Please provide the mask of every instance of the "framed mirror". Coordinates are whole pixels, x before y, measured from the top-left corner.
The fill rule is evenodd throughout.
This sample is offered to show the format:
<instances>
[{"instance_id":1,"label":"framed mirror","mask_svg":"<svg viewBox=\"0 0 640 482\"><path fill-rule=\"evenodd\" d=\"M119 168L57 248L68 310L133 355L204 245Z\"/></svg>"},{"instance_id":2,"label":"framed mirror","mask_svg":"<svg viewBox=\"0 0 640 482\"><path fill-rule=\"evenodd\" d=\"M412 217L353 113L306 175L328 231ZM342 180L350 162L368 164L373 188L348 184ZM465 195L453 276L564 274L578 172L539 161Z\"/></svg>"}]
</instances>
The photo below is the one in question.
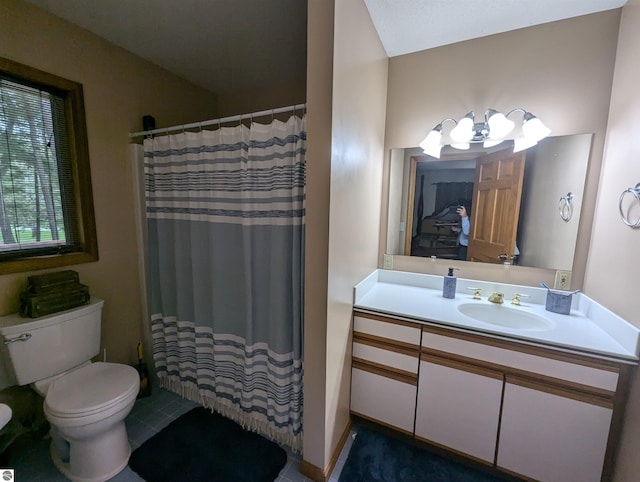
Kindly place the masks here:
<instances>
[{"instance_id":1,"label":"framed mirror","mask_svg":"<svg viewBox=\"0 0 640 482\"><path fill-rule=\"evenodd\" d=\"M482 176L480 167L484 159L497 157L506 159L512 157L512 142L508 141L489 149L484 149L481 144L475 144L467 151L456 150L449 146L444 147L440 159L425 155L420 148L392 149L391 157L387 243L387 254L459 259L459 245L460 215L456 213L457 206L464 205L470 216L471 226L470 253L483 242L476 239L498 238L495 227L486 226L488 218L503 224L512 223L514 244L485 258L474 255L465 259L482 262L502 263L506 261L519 265L538 268L572 270L580 213L593 134L548 137L521 153L523 162L521 177L512 188L514 192L501 198L502 193L495 192L483 195L478 188ZM513 168L508 174L516 177L516 167L492 167L494 176ZM497 201L490 210L487 203L489 199Z\"/></svg>"}]
</instances>

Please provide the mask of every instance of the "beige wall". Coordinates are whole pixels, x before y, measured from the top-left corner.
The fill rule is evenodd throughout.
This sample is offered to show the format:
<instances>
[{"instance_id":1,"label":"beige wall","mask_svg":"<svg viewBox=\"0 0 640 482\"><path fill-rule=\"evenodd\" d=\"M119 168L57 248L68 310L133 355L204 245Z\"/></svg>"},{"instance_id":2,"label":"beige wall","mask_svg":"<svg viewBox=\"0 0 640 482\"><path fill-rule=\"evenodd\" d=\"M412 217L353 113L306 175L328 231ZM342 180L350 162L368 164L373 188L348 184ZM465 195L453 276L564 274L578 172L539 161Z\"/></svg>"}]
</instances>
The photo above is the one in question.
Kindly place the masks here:
<instances>
[{"instance_id":1,"label":"beige wall","mask_svg":"<svg viewBox=\"0 0 640 482\"><path fill-rule=\"evenodd\" d=\"M306 102L306 75L305 77L292 79L273 85L264 86L259 89L254 89L221 93L218 96L218 116L223 117L262 111L280 107L284 107L292 105L302 104ZM291 113L286 113L284 118L288 118ZM262 122L259 118L257 122ZM270 121L267 117L266 122Z\"/></svg>"},{"instance_id":2,"label":"beige wall","mask_svg":"<svg viewBox=\"0 0 640 482\"><path fill-rule=\"evenodd\" d=\"M327 325L328 248L329 244L329 200L331 168L331 118L332 114L334 9L333 1L319 0L308 0L307 61L307 127L309 134L307 144L307 174L305 224L304 351L304 427L303 456L305 461L321 471L325 469L325 412Z\"/></svg>"},{"instance_id":3,"label":"beige wall","mask_svg":"<svg viewBox=\"0 0 640 482\"><path fill-rule=\"evenodd\" d=\"M386 139L386 149L416 146L433 126L446 117L460 117L472 109L480 117L488 107L506 111L516 107L525 108L541 118L552 130L552 135L594 133L594 138L585 192L573 280L577 287L581 285L588 251L591 221L596 196L609 104L620 11L615 10L509 32L397 57L390 59ZM537 284L541 281L553 283L554 273L548 270L539 270L516 267L505 271L502 267L474 266L465 264L459 273L461 277L482 278L513 283ZM394 266L400 269L441 274L446 267L442 263L413 258L394 257ZM382 215L381 256L386 244L386 215Z\"/></svg>"},{"instance_id":4,"label":"beige wall","mask_svg":"<svg viewBox=\"0 0 640 482\"><path fill-rule=\"evenodd\" d=\"M325 457L330 456L349 420L350 385L352 289L355 285L377 267L378 253L378 235L380 228L381 190L384 153L383 148L387 89L388 59L362 0L347 2L336 2L333 89L332 145L329 232L329 261L327 327L327 372Z\"/></svg>"},{"instance_id":5,"label":"beige wall","mask_svg":"<svg viewBox=\"0 0 640 482\"><path fill-rule=\"evenodd\" d=\"M640 284L640 229L633 229L624 225L618 213L618 200L623 190L640 182L640 139L635 125L640 114L640 97L637 80L640 75L640 66L638 62L638 47L640 43L640 0L632 0L622 10L622 14L608 124L601 176L584 287L587 294L635 325L640 327L640 311L637 303ZM636 369L626 412L614 480L623 482L639 480L640 464L638 453L640 449L640 372ZM640 206L636 206L632 214L634 221L640 214Z\"/></svg>"},{"instance_id":6,"label":"beige wall","mask_svg":"<svg viewBox=\"0 0 640 482\"><path fill-rule=\"evenodd\" d=\"M594 226L584 289L597 300L612 308L620 315L640 326L640 312L637 305L640 265L640 230L630 228L624 225L618 212L618 201L623 190L640 182L640 137L634 124L640 113L640 97L637 86L637 81L640 71L637 55L640 42L640 3L636 1L623 8L623 15L621 23L606 142L594 221ZM640 212L636 210L633 214L637 216Z\"/></svg>"},{"instance_id":7,"label":"beige wall","mask_svg":"<svg viewBox=\"0 0 640 482\"><path fill-rule=\"evenodd\" d=\"M141 119L146 113L155 116L158 126L166 126L210 118L216 116L216 96L183 80L27 3L16 0L0 0L0 56L82 83L84 91L91 168L100 261L69 267L78 271L82 282L89 285L92 295L105 299L102 330L102 344L110 361L127 362L135 361L137 341L142 340L141 308L132 185L128 146L128 132L142 130ZM18 311L18 294L26 285L26 278L31 272L0 276L0 315Z\"/></svg>"},{"instance_id":8,"label":"beige wall","mask_svg":"<svg viewBox=\"0 0 640 482\"><path fill-rule=\"evenodd\" d=\"M326 470L338 442L349 421L350 361L350 334L353 285L377 267L386 95L388 61L362 0L336 3L323 0L310 0L308 34L308 151L306 233L305 322L305 415L304 460L319 470Z\"/></svg>"},{"instance_id":9,"label":"beige wall","mask_svg":"<svg viewBox=\"0 0 640 482\"><path fill-rule=\"evenodd\" d=\"M591 148L591 134L581 134L572 136L550 137L535 150L527 152L526 171L523 189L526 194L526 202L522 203L520 214L521 223L520 228L519 247L521 252L520 263L525 266L533 266L566 270L571 270L574 260L574 249L577 238L587 166L586 162ZM569 192L574 196L572 218L566 223L559 215L559 197Z\"/></svg>"}]
</instances>

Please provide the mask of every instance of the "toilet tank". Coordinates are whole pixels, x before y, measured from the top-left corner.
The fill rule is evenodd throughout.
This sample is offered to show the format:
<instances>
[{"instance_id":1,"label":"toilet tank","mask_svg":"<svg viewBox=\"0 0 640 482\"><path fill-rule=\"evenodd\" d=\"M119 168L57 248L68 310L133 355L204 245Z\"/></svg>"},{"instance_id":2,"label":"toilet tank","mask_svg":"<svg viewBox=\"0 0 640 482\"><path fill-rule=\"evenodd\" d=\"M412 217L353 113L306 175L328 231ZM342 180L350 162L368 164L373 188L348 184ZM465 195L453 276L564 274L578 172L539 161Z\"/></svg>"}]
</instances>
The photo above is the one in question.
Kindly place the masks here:
<instances>
[{"instance_id":1,"label":"toilet tank","mask_svg":"<svg viewBox=\"0 0 640 482\"><path fill-rule=\"evenodd\" d=\"M103 300L92 298L87 305L37 318L22 318L18 313L0 317L0 349L5 366L12 370L18 385L24 385L56 375L92 359L100 350L101 316Z\"/></svg>"}]
</instances>

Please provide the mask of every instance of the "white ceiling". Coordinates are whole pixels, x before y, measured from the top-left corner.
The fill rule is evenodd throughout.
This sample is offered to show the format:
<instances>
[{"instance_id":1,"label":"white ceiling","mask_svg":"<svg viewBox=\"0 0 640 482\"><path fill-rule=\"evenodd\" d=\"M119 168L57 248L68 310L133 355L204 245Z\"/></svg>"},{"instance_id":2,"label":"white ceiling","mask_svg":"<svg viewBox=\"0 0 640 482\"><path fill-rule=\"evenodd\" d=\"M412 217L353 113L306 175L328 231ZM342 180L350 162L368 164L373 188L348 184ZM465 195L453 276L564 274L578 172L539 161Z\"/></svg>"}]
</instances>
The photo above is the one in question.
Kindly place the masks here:
<instances>
[{"instance_id":1,"label":"white ceiling","mask_svg":"<svg viewBox=\"0 0 640 482\"><path fill-rule=\"evenodd\" d=\"M462 41L540 24L612 9L623 6L628 0L433 0L364 0L370 13L372 20L388 56L392 57Z\"/></svg>"},{"instance_id":2,"label":"white ceiling","mask_svg":"<svg viewBox=\"0 0 640 482\"><path fill-rule=\"evenodd\" d=\"M267 85L306 75L306 35L307 13L306 0L26 0L84 28L123 48L207 89L219 93ZM386 51L390 57L533 25L621 7L627 0L364 0Z\"/></svg>"}]
</instances>

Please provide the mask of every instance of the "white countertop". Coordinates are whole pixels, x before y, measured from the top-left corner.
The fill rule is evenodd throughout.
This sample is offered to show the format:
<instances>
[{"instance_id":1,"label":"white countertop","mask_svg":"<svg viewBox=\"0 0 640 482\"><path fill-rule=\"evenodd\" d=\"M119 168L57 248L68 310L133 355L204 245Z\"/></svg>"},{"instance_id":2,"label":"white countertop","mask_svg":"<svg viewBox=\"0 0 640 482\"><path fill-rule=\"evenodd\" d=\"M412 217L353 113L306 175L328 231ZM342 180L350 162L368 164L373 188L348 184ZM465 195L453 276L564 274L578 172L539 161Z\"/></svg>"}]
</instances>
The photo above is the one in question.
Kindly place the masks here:
<instances>
[{"instance_id":1,"label":"white countertop","mask_svg":"<svg viewBox=\"0 0 640 482\"><path fill-rule=\"evenodd\" d=\"M640 329L623 319L582 293L574 294L571 312L568 316L545 311L546 289L480 281L457 278L456 299L446 299L442 297L443 276L439 276L386 270L376 270L356 286L354 292L354 308L412 319L417 321L519 341L530 344L542 345L565 351L579 352L619 361L638 362L640 346ZM545 330L514 329L482 322L461 313L457 307L464 303L493 304L486 299L494 292L502 292L505 296L504 306L543 317L551 322L552 328ZM529 296L521 298L521 307L509 304L514 292ZM470 288L482 288L482 300L473 300L473 292Z\"/></svg>"}]
</instances>

